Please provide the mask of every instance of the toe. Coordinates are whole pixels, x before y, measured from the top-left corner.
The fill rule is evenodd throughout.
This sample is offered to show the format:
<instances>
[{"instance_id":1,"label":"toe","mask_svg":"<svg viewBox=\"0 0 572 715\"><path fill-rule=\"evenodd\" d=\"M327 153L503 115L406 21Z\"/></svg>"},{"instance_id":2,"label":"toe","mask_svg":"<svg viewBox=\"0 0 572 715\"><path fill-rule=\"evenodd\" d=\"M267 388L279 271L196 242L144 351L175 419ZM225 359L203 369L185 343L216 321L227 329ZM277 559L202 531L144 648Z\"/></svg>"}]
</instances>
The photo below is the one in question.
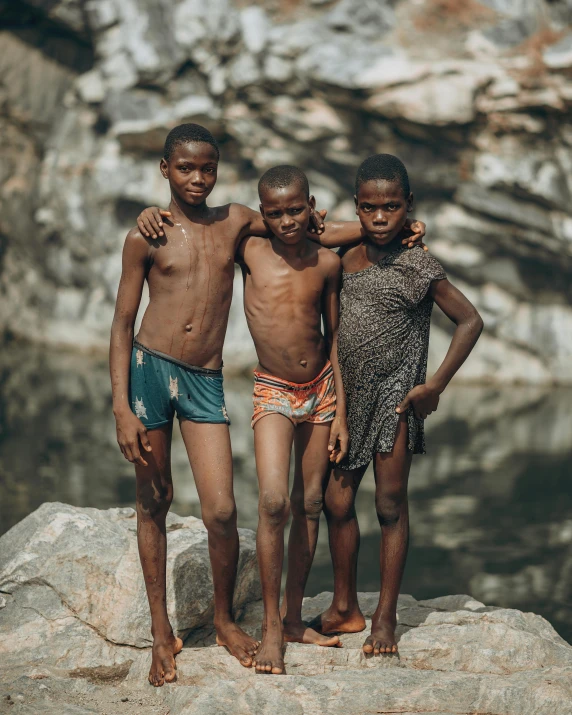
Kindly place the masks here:
<instances>
[{"instance_id":1,"label":"toe","mask_svg":"<svg viewBox=\"0 0 572 715\"><path fill-rule=\"evenodd\" d=\"M271 672L273 674L282 674L283 670L283 668L277 665L276 665L272 667Z\"/></svg>"},{"instance_id":2,"label":"toe","mask_svg":"<svg viewBox=\"0 0 572 715\"><path fill-rule=\"evenodd\" d=\"M375 650L374 649L372 641L372 637L371 636L366 639L366 640L363 645L363 652L367 654L371 653Z\"/></svg>"}]
</instances>

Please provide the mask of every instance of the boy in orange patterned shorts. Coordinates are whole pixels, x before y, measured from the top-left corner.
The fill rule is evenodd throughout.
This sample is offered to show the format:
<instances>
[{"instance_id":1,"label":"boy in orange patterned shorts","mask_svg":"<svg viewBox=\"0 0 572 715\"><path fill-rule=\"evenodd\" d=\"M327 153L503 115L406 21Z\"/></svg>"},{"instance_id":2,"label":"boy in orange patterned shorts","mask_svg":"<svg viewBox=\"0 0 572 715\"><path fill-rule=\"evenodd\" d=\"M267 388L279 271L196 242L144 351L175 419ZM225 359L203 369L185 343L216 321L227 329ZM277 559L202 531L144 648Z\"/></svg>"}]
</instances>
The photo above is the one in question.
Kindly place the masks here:
<instances>
[{"instance_id":1,"label":"boy in orange patterned shorts","mask_svg":"<svg viewBox=\"0 0 572 715\"><path fill-rule=\"evenodd\" d=\"M259 522L257 534L257 548L264 603L263 638L254 660L257 671L276 674L284 672L283 640L327 646L340 645L338 637L327 637L304 625L301 616L303 594L316 546L324 489L330 461L338 461L346 454L348 441L343 393L336 351L336 338L338 326L338 291L342 265L337 254L307 238L307 227L315 205L305 174L293 166L279 166L267 171L259 181L260 211L274 237L269 239L250 236L241 243L237 260L241 263L245 282L245 312L259 361L255 374L253 428L259 488ZM293 516L290 538L288 573L282 614L279 605L284 546L284 529L291 508ZM290 458L293 442L295 446L295 473L292 494L288 494ZM339 387L337 405L335 387Z\"/></svg>"}]
</instances>

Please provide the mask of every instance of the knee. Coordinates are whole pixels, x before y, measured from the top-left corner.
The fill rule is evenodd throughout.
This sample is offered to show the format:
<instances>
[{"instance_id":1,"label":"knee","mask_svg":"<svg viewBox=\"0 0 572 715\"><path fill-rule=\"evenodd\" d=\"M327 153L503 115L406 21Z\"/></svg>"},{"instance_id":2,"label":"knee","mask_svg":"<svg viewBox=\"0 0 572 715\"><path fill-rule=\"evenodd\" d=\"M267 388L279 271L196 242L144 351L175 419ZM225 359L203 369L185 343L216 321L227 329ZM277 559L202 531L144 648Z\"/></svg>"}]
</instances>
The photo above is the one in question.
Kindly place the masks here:
<instances>
[{"instance_id":1,"label":"knee","mask_svg":"<svg viewBox=\"0 0 572 715\"><path fill-rule=\"evenodd\" d=\"M407 502L407 497L406 492L399 490L397 491L385 492L377 493L375 501L378 520L381 526L391 526L397 524L402 514L403 509Z\"/></svg>"},{"instance_id":2,"label":"knee","mask_svg":"<svg viewBox=\"0 0 572 715\"><path fill-rule=\"evenodd\" d=\"M172 484L168 483L148 483L137 485L137 512L140 519L164 519L168 512L172 502L173 496L173 491Z\"/></svg>"},{"instance_id":3,"label":"knee","mask_svg":"<svg viewBox=\"0 0 572 715\"><path fill-rule=\"evenodd\" d=\"M264 492L260 494L259 507L259 516L263 519L278 524L285 523L290 513L290 501L287 495L277 492Z\"/></svg>"},{"instance_id":4,"label":"knee","mask_svg":"<svg viewBox=\"0 0 572 715\"><path fill-rule=\"evenodd\" d=\"M292 494L291 505L292 514L294 518L304 518L312 520L319 520L323 507L323 497L322 493L308 494Z\"/></svg>"},{"instance_id":5,"label":"knee","mask_svg":"<svg viewBox=\"0 0 572 715\"><path fill-rule=\"evenodd\" d=\"M326 517L327 517L329 521L349 521L355 517L355 510L354 499L345 497L333 497L326 495L325 508Z\"/></svg>"},{"instance_id":6,"label":"knee","mask_svg":"<svg viewBox=\"0 0 572 715\"><path fill-rule=\"evenodd\" d=\"M235 525L236 519L236 506L233 500L229 499L225 500L220 500L214 504L202 509L202 517L206 528L210 531L214 530L217 531L224 530Z\"/></svg>"}]
</instances>

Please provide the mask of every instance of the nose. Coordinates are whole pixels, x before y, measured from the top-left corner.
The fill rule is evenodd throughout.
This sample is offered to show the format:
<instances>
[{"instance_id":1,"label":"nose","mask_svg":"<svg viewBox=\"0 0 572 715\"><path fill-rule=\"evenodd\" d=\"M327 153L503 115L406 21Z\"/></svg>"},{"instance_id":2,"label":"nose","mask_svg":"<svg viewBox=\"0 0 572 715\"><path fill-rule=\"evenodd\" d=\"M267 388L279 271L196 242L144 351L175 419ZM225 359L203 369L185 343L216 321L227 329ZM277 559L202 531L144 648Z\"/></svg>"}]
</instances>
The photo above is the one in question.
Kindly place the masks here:
<instances>
[{"instance_id":1,"label":"nose","mask_svg":"<svg viewBox=\"0 0 572 715\"><path fill-rule=\"evenodd\" d=\"M382 225L387 224L387 219L381 209L377 211L376 211L373 218L373 223L376 225Z\"/></svg>"},{"instance_id":2,"label":"nose","mask_svg":"<svg viewBox=\"0 0 572 715\"><path fill-rule=\"evenodd\" d=\"M197 170L191 174L190 180L192 185L204 186L205 183L204 178L201 172Z\"/></svg>"},{"instance_id":3,"label":"nose","mask_svg":"<svg viewBox=\"0 0 572 715\"><path fill-rule=\"evenodd\" d=\"M281 223L281 227L284 229L290 229L296 224L291 216L285 215L282 220Z\"/></svg>"}]
</instances>

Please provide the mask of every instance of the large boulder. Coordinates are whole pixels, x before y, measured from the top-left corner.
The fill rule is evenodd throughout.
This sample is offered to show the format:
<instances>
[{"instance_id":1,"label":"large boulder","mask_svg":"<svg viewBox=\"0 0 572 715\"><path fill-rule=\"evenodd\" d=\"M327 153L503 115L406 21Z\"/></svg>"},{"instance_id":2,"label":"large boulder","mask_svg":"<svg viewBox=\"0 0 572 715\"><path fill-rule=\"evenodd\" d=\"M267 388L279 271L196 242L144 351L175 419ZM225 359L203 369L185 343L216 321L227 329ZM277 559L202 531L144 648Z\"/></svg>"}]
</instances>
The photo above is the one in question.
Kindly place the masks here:
<instances>
[{"instance_id":1,"label":"large boulder","mask_svg":"<svg viewBox=\"0 0 572 715\"><path fill-rule=\"evenodd\" d=\"M78 657L90 664L107 664L108 657L123 659L112 646L146 647L151 643L149 610L137 549L136 514L132 508L101 510L79 508L57 503L46 503L14 527L0 539L0 592L5 594L6 604L0 611L0 628L19 637L3 639L0 645L0 655L9 661L18 660L22 644L34 660L49 660L63 667L72 667ZM168 516L167 599L169 616L174 630L184 637L190 631L211 621L213 614L213 589L206 530L202 522L194 517L182 518L172 514ZM236 609L259 596L254 535L250 531L240 530L241 548L235 600Z\"/></svg>"},{"instance_id":2,"label":"large boulder","mask_svg":"<svg viewBox=\"0 0 572 715\"><path fill-rule=\"evenodd\" d=\"M214 641L212 625L193 630L178 658L178 682L156 690L146 683L150 651L127 647L122 660L109 660L94 668L79 663L66 670L51 668L47 662L23 662L28 645L21 646L21 663L4 669L0 677L0 690L13 713L119 713L124 714L168 712L174 715L246 714L271 712L307 715L361 715L368 712L430 715L490 713L496 715L552 715L569 713L572 696L572 650L542 617L508 609L491 608L464 594L422 601L403 594L398 601L398 631L400 656L365 656L361 648L366 632L343 636L343 648L324 648L288 643L285 653L286 676L261 676L243 667ZM262 602L252 601L241 610L241 625L253 635L260 635ZM324 593L304 601L304 618L314 617L330 604L332 593ZM367 629L379 598L376 593L359 593L360 605L367 618Z\"/></svg>"}]
</instances>

